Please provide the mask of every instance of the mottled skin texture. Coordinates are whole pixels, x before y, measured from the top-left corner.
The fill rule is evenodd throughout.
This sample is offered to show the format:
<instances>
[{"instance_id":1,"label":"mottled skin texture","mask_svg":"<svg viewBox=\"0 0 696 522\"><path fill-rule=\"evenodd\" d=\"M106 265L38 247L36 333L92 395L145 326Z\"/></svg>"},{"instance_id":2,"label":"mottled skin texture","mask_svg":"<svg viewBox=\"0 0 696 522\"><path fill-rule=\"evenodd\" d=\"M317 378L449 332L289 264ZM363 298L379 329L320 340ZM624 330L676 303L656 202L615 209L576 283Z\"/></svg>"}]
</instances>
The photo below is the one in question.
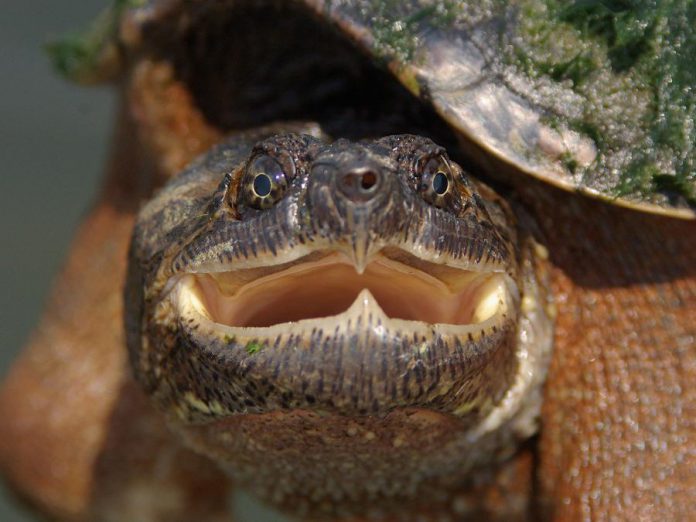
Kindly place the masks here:
<instances>
[{"instance_id":1,"label":"mottled skin texture","mask_svg":"<svg viewBox=\"0 0 696 522\"><path fill-rule=\"evenodd\" d=\"M322 515L399 507L407 499L447 490L469 478L472 469L510 457L518 442L534 434L541 386L549 356L551 327L546 314L545 280L538 284L533 252L526 230L518 231L504 203L483 186L484 193L432 140L412 135L391 136L362 142L325 141L306 135L283 133L281 126L255 135L244 135L225 141L179 175L141 211L133 236L126 308L129 347L136 375L173 427L192 446L226 467L239 482L269 502L303 513L322 511ZM379 271L379 279L395 275L386 285L363 279L352 295L325 272L314 273L301 286L316 289L298 298L299 287L272 307L265 303L273 297L259 294L246 304L280 317L311 299L324 304L320 316L335 315L350 307L348 317L333 317L308 326L286 323L266 329L229 329L227 320L196 312L181 295L205 286L215 297L221 295L211 276L239 292L237 280L259 282L273 267L293 264L294 269L336 256L339 252L349 264ZM472 326L435 326L413 322L394 322L374 308L367 312L353 303L358 291L368 287L388 305L390 292L398 290L394 312L416 309L415 321L424 320L417 304L439 288L432 285L413 295L404 268L423 274L432 272L452 284L472 275L474 288L493 275L511 290L506 311L493 323L464 320ZM287 173L287 189L271 191L275 204L262 205L252 191L257 165L272 162ZM428 185L436 167L449 174L448 190L441 196L434 195ZM333 295L350 299L335 312L325 310ZM214 315L216 298L203 292L200 298ZM378 267L396 260L400 271ZM365 175L372 183L368 190L360 187ZM274 293L288 293L282 285Z\"/></svg>"},{"instance_id":2,"label":"mottled skin texture","mask_svg":"<svg viewBox=\"0 0 696 522\"><path fill-rule=\"evenodd\" d=\"M540 442L540 466L538 473L545 512L560 520L688 520L696 517L696 390L693 385L696 374L696 224L625 211L565 194L560 204L553 204L549 193L532 203L546 236L554 270L553 287L558 312L555 353L547 382ZM569 235L578 239L568 243Z\"/></svg>"},{"instance_id":3,"label":"mottled skin texture","mask_svg":"<svg viewBox=\"0 0 696 522\"><path fill-rule=\"evenodd\" d=\"M696 304L696 224L617 208L513 176L504 176L514 188L513 205L534 217L539 241L547 246L556 311L555 349L546 386L540 435L500 469L491 469L450 498L428 498L410 512L438 521L446 513L451 519L576 521L581 520L689 520L696 516L693 499L696 491ZM125 364L126 356L120 319L128 236L137 209L152 191L225 134L202 116L186 84L180 81L169 62L161 58L140 60L124 78L124 108L119 142L103 193L77 237L34 338L7 377L0 392L0 467L15 490L49 517L66 520L130 520L122 510L134 505L144 520L172 520L174 510L182 521L228 517L224 476L178 444L134 384ZM500 173L511 170L466 141L485 173ZM177 457L165 460L155 449L168 449ZM152 477L153 481L122 480L126 477Z\"/></svg>"}]
</instances>

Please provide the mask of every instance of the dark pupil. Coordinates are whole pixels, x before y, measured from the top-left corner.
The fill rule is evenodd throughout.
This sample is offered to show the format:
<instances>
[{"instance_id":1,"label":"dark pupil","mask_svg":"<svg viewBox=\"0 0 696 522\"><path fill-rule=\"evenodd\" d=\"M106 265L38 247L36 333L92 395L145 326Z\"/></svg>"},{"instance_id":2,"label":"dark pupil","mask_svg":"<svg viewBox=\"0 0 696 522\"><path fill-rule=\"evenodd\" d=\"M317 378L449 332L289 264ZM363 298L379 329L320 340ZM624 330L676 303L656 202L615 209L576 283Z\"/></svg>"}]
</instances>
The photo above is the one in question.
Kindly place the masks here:
<instances>
[{"instance_id":1,"label":"dark pupil","mask_svg":"<svg viewBox=\"0 0 696 522\"><path fill-rule=\"evenodd\" d=\"M447 192L448 186L448 180L446 175L442 172L437 172L433 179L433 189L438 195L442 195Z\"/></svg>"},{"instance_id":2,"label":"dark pupil","mask_svg":"<svg viewBox=\"0 0 696 522\"><path fill-rule=\"evenodd\" d=\"M255 193L260 197L265 197L269 195L271 191L272 186L270 177L265 174L258 174L254 179L253 184L253 188Z\"/></svg>"}]
</instances>

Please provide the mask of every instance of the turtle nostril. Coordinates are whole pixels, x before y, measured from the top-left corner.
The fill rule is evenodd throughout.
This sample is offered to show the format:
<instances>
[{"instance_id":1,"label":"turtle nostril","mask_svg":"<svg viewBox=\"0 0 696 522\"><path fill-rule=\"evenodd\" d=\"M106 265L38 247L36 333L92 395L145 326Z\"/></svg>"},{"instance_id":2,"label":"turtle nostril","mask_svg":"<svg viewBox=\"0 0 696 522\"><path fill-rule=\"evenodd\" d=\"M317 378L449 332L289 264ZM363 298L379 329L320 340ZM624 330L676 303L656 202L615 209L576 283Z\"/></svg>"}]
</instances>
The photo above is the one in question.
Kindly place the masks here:
<instances>
[{"instance_id":1,"label":"turtle nostril","mask_svg":"<svg viewBox=\"0 0 696 522\"><path fill-rule=\"evenodd\" d=\"M366 191L370 191L377 183L377 175L372 171L367 171L362 174L360 184L361 188Z\"/></svg>"},{"instance_id":2,"label":"turtle nostril","mask_svg":"<svg viewBox=\"0 0 696 522\"><path fill-rule=\"evenodd\" d=\"M379 171L372 169L357 169L341 174L337 179L337 187L342 195L355 202L366 202L371 200L377 196L383 175Z\"/></svg>"}]
</instances>

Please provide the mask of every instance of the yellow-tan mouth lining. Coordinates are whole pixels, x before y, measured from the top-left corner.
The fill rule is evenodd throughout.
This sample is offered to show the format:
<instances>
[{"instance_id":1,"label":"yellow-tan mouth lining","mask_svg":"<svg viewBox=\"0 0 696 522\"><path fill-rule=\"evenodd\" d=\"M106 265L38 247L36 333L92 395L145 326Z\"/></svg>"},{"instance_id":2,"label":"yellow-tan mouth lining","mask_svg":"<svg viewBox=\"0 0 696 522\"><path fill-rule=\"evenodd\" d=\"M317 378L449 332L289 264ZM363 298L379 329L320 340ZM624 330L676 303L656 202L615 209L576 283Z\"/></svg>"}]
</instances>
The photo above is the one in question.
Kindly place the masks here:
<instances>
[{"instance_id":1,"label":"yellow-tan mouth lining","mask_svg":"<svg viewBox=\"0 0 696 522\"><path fill-rule=\"evenodd\" d=\"M386 320L414 321L427 324L470 325L483 323L498 315L503 315L508 308L509 294L506 274L498 272L479 272L448 268L423 262L417 267L379 254L370 262L362 273L358 272L343 254L333 253L320 258L294 264L287 268L250 280L238 271L195 274L195 293L202 309L212 322L232 328L263 328L302 321L334 319L338 320L360 301L374 308L375 314L383 314Z\"/></svg>"}]
</instances>

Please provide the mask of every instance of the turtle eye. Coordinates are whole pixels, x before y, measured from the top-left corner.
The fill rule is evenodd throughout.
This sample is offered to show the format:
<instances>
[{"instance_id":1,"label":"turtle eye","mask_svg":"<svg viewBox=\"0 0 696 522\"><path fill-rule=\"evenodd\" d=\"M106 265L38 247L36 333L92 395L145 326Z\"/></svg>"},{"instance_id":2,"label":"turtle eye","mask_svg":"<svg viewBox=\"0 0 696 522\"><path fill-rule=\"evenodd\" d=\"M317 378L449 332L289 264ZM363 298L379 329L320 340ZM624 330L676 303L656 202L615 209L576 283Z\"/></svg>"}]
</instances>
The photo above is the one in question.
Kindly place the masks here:
<instances>
[{"instance_id":1,"label":"turtle eye","mask_svg":"<svg viewBox=\"0 0 696 522\"><path fill-rule=\"evenodd\" d=\"M452 198L452 194L454 181L452 172L448 162L443 156L439 156L427 158L421 162L418 190L427 202L439 208L445 207L449 203Z\"/></svg>"},{"instance_id":2,"label":"turtle eye","mask_svg":"<svg viewBox=\"0 0 696 522\"><path fill-rule=\"evenodd\" d=\"M240 187L240 203L256 209L266 209L271 207L281 199L288 187L288 177L280 163L268 154L259 154L252 159L247 166Z\"/></svg>"}]
</instances>

